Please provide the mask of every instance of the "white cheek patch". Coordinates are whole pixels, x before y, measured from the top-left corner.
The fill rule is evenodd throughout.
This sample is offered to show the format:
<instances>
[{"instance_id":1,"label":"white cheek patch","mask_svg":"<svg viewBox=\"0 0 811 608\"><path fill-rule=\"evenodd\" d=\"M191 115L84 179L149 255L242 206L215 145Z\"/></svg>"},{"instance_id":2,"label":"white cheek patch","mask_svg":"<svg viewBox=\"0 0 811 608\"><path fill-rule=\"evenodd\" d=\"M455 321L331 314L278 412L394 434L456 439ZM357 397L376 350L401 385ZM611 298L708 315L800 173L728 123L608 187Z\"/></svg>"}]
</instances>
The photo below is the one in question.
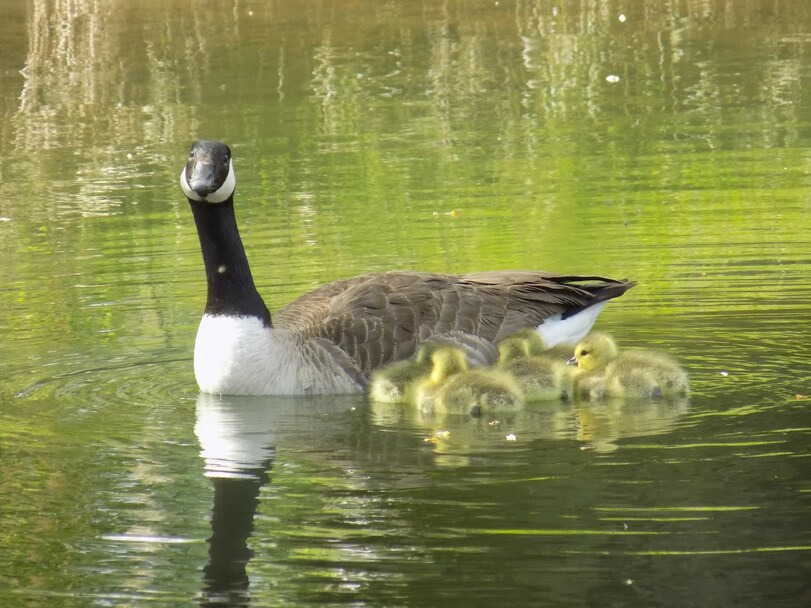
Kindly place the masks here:
<instances>
[{"instance_id":1,"label":"white cheek patch","mask_svg":"<svg viewBox=\"0 0 811 608\"><path fill-rule=\"evenodd\" d=\"M186 168L184 167L181 172L180 177L180 184L181 188L188 199L193 200L198 202L203 200L200 196L189 187L188 182L186 176Z\"/></svg>"},{"instance_id":2,"label":"white cheek patch","mask_svg":"<svg viewBox=\"0 0 811 608\"><path fill-rule=\"evenodd\" d=\"M236 184L235 174L233 166L233 160L229 160L229 170L226 179L220 188L206 197L206 201L213 203L220 203L225 201L234 193Z\"/></svg>"},{"instance_id":3,"label":"white cheek patch","mask_svg":"<svg viewBox=\"0 0 811 608\"><path fill-rule=\"evenodd\" d=\"M230 160L228 174L221 187L214 192L203 198L189 186L186 175L186 168L184 167L180 175L180 186L186 196L191 200L201 202L220 203L225 201L232 195L235 190L236 185L235 172L233 166L233 160Z\"/></svg>"}]
</instances>

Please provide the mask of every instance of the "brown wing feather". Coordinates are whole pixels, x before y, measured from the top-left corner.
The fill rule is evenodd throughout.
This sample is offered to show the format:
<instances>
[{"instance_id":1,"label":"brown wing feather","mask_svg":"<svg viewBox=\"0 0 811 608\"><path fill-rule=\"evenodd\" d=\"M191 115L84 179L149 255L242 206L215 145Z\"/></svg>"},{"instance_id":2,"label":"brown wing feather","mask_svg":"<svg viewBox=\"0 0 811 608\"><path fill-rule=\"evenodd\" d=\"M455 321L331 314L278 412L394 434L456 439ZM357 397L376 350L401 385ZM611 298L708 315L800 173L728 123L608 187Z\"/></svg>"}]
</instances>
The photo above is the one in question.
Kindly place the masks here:
<instances>
[{"instance_id":1,"label":"brown wing feather","mask_svg":"<svg viewBox=\"0 0 811 608\"><path fill-rule=\"evenodd\" d=\"M634 284L600 277L559 275L545 272L519 271L496 271L463 275L448 275L411 272L394 272L364 275L326 285L300 297L273 316L273 325L296 332L304 342L309 339L326 340L336 345L353 360L361 372L367 372L387 363L412 356L418 343L434 335L461 331L494 341L527 327L535 327L550 316L561 314L565 317L598 302L619 296Z\"/></svg>"}]
</instances>

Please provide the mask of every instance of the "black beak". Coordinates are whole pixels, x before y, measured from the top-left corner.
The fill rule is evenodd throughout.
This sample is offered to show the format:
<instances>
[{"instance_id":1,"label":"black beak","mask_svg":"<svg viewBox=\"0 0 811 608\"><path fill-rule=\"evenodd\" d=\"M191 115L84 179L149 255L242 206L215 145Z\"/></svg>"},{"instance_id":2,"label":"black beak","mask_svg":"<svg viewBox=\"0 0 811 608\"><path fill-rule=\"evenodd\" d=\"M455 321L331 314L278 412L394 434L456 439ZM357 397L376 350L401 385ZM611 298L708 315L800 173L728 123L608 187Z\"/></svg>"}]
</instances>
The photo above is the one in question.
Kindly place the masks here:
<instances>
[{"instance_id":1,"label":"black beak","mask_svg":"<svg viewBox=\"0 0 811 608\"><path fill-rule=\"evenodd\" d=\"M216 163L202 162L194 158L190 158L186 166L186 176L189 187L202 198L203 198L216 191L222 186L227 176L228 170L228 166L221 163Z\"/></svg>"}]
</instances>

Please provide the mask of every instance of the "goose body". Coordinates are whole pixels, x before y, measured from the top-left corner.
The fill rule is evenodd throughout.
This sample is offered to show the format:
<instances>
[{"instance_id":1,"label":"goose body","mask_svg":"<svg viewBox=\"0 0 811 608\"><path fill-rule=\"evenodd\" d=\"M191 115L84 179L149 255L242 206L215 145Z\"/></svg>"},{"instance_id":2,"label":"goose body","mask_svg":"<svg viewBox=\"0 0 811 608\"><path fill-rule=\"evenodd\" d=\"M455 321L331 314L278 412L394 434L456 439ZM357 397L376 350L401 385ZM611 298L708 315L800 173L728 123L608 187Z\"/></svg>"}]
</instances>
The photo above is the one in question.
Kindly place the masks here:
<instances>
[{"instance_id":1,"label":"goose body","mask_svg":"<svg viewBox=\"0 0 811 608\"><path fill-rule=\"evenodd\" d=\"M428 378L419 383L415 390L415 403L425 413L468 414L478 416L484 414L493 414L519 409L523 404L524 396L517 382L509 374L497 369L469 369L466 357L461 348L445 347L434 351L431 356L431 370Z\"/></svg>"},{"instance_id":2,"label":"goose body","mask_svg":"<svg viewBox=\"0 0 811 608\"><path fill-rule=\"evenodd\" d=\"M612 337L599 331L589 335L576 346L573 359L583 374L575 378L576 389L579 394L593 398L612 397L655 398L681 396L688 394L689 384L686 372L667 354L656 351L637 349L620 351Z\"/></svg>"},{"instance_id":3,"label":"goose body","mask_svg":"<svg viewBox=\"0 0 811 608\"><path fill-rule=\"evenodd\" d=\"M195 141L180 177L180 185L190 204L200 240L207 281L207 300L195 343L194 362L195 376L201 391L214 394L283 395L353 393L365 390L371 370L413 356L419 344L431 338L448 334L489 345L516 331L528 328L538 332L545 344L575 343L587 334L605 304L634 286L632 282L592 276L561 275L538 271L499 271L459 275L401 271L367 274L325 285L301 296L272 316L255 287L234 215L235 172L230 148L219 141Z\"/></svg>"}]
</instances>

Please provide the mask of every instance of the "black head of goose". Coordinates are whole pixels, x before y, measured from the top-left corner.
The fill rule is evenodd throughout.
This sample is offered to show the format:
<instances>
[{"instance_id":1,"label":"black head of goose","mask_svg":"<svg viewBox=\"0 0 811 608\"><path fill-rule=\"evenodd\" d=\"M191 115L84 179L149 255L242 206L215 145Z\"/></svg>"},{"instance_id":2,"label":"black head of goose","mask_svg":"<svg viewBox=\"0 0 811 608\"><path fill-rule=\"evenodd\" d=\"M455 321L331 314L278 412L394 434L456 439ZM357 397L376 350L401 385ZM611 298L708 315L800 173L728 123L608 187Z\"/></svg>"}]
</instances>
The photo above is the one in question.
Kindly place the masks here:
<instances>
[{"instance_id":1,"label":"black head of goose","mask_svg":"<svg viewBox=\"0 0 811 608\"><path fill-rule=\"evenodd\" d=\"M271 316L255 287L235 219L233 204L236 181L230 147L218 141L195 141L180 177L180 186L189 201L197 227L207 276L207 301L195 343L194 372L201 391L218 394L273 395L357 393L365 389L370 371L413 355L418 344L434 336L459 336L490 345L519 330L533 328L549 348L561 343L575 344L586 335L607 301L623 294L634 283L595 276L560 275L541 271L501 271L456 275L401 271L367 274L327 284L302 296Z\"/></svg>"}]
</instances>

